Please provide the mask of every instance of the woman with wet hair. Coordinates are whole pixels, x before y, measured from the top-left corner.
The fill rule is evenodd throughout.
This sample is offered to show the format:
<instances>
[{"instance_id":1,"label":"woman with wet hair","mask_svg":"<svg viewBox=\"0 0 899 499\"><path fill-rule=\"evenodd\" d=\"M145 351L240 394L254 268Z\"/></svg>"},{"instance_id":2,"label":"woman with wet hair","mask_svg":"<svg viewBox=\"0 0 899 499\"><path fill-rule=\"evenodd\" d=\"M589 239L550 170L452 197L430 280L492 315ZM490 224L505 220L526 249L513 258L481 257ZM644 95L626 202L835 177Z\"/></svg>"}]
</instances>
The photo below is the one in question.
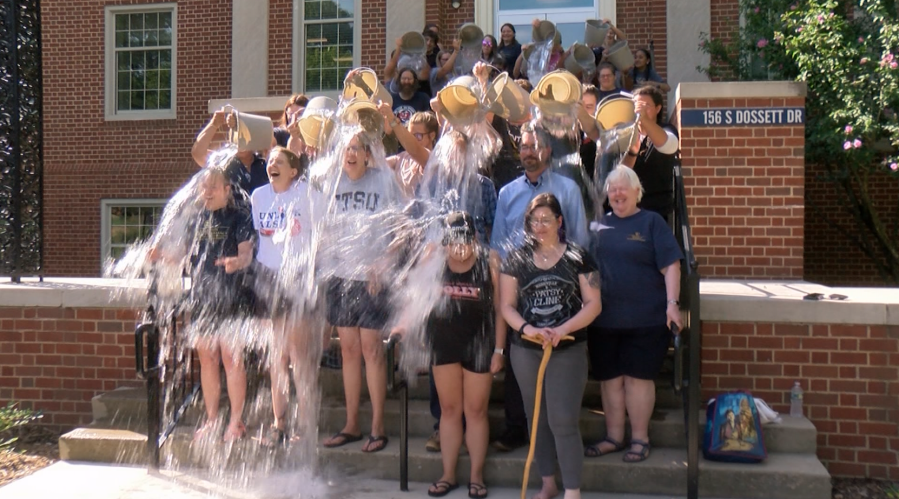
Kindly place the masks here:
<instances>
[{"instance_id":1,"label":"woman with wet hair","mask_svg":"<svg viewBox=\"0 0 899 499\"><path fill-rule=\"evenodd\" d=\"M681 251L666 221L656 213L638 207L644 190L636 173L626 166L619 166L608 175L604 186L612 211L601 218L601 224L608 228L592 235L591 253L600 259L603 312L593 324L589 338L589 353L594 375L601 381L602 403L606 418L606 438L586 448L586 457L597 457L627 449L622 460L632 463L644 461L650 456L649 423L654 406L656 391L654 381L661 368L671 340L670 324L683 327L679 309ZM628 447L624 439L627 416L631 426L631 439Z\"/></svg>"},{"instance_id":2,"label":"woman with wet hair","mask_svg":"<svg viewBox=\"0 0 899 499\"><path fill-rule=\"evenodd\" d=\"M583 464L583 447L579 426L580 406L587 379L586 328L601 312L599 277L593 258L580 246L567 240L561 205L554 195L545 193L536 196L528 205L524 219L526 238L524 246L508 254L503 264L500 280L503 317L513 332L510 358L521 392L529 422L532 429L535 404L540 403L540 414L535 439L535 454L542 481L542 489L535 497L539 499L549 499L560 493L554 477L557 464L561 471L565 499L579 499ZM536 400L537 377L544 349L552 346L554 351L546 367L541 400Z\"/></svg>"},{"instance_id":3,"label":"woman with wet hair","mask_svg":"<svg viewBox=\"0 0 899 499\"><path fill-rule=\"evenodd\" d=\"M256 258L256 293L259 298L257 312L261 316L271 320L273 336L268 355L274 418L273 424L262 440L263 445L270 447L287 444L289 435L287 431L288 401L290 382L288 367L292 364L294 381L298 394L297 416L306 416L302 391L309 383L313 383L316 365L309 360L309 341L312 336L303 329L302 318L298 316L297 306L284 283L283 276L279 276L285 257L292 260L288 266L292 268L304 263L296 260L309 257L308 249L311 243L313 219L312 214L314 193L305 179L306 168L305 159L278 145L271 151L267 167L270 183L254 191L251 197L253 219L259 242ZM308 428L299 428L301 433ZM300 417L299 424L306 418Z\"/></svg>"},{"instance_id":4,"label":"woman with wet hair","mask_svg":"<svg viewBox=\"0 0 899 499\"><path fill-rule=\"evenodd\" d=\"M340 170L332 185L325 185L325 195L329 197L329 213L325 228L331 246L324 249L330 258L327 288L327 321L338 329L343 361L343 377L347 414L347 420L344 428L324 441L324 447L338 447L362 439L359 417L363 357L365 362L366 378L373 410L371 433L362 448L363 452L376 452L384 449L388 443L383 418L386 395L386 369L381 333L387 322L389 311L389 297L384 278L387 231L380 228L378 215L397 203L402 196L393 175L384 164L377 165L372 146L374 140L369 132L355 133L339 152Z\"/></svg>"},{"instance_id":5,"label":"woman with wet hair","mask_svg":"<svg viewBox=\"0 0 899 499\"><path fill-rule=\"evenodd\" d=\"M430 314L425 328L433 372L441 409L439 432L444 474L428 488L428 496L441 497L458 487L456 473L459 451L464 438L471 460L469 497L480 498L489 495L482 475L489 439L489 425L487 414L492 378L503 366L502 350L494 347L505 343L506 327L499 310L499 259L495 252L477 241L473 217L464 212L452 212L445 217L442 243L446 261L440 276L444 289L441 300ZM392 333L403 334L406 330L399 326ZM463 414L466 427L463 431Z\"/></svg>"},{"instance_id":6,"label":"woman with wet hair","mask_svg":"<svg viewBox=\"0 0 899 499\"><path fill-rule=\"evenodd\" d=\"M384 116L389 132L395 135L403 151L386 159L387 164L394 172L406 199L412 198L420 182L426 165L439 134L439 126L436 115L432 112L424 111L415 112L404 127L397 117L389 104L382 102L378 107L378 111Z\"/></svg>"}]
</instances>

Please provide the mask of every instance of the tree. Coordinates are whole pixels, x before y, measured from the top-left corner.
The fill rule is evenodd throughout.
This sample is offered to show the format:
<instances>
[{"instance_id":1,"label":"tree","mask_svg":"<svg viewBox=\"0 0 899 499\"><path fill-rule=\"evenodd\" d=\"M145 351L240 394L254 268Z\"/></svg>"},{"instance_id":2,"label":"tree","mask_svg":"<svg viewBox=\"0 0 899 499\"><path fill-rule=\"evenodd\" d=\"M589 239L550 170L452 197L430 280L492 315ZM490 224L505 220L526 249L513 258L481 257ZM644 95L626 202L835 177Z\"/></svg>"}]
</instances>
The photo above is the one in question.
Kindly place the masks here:
<instances>
[{"instance_id":1,"label":"tree","mask_svg":"<svg viewBox=\"0 0 899 499\"><path fill-rule=\"evenodd\" d=\"M834 184L840 194L840 203L856 223L856 227L839 227L871 260L886 282L899 284L899 198L895 220L891 224L873 201L872 191L879 181L899 184L899 121L899 12L896 0L740 0L740 11L745 23L726 40L716 40L703 33L699 47L710 55L710 66L701 69L713 79L760 80L795 80L807 83L806 164L822 165L827 173L820 179Z\"/></svg>"}]
</instances>

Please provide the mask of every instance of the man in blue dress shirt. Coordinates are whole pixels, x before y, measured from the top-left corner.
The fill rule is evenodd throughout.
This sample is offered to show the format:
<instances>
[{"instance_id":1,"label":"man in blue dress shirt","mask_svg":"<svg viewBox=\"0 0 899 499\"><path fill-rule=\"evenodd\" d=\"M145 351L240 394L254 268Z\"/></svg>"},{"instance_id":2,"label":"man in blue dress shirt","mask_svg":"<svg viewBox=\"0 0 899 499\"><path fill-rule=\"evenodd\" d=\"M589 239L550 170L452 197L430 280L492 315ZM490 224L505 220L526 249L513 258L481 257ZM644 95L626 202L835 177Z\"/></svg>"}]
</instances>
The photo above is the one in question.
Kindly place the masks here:
<instances>
[{"instance_id":1,"label":"man in blue dress shirt","mask_svg":"<svg viewBox=\"0 0 899 499\"><path fill-rule=\"evenodd\" d=\"M490 245L503 257L524 243L524 215L530 201L539 194L551 192L561 203L567 239L585 247L587 242L587 223L584 204L579 187L573 180L551 171L550 166L552 154L549 135L541 128L526 123L521 130L520 156L525 173L502 188L498 197ZM504 394L506 432L491 444L499 451L507 452L527 444L528 433L526 416L519 387L508 359L505 363ZM508 356L508 347L504 352Z\"/></svg>"}]
</instances>

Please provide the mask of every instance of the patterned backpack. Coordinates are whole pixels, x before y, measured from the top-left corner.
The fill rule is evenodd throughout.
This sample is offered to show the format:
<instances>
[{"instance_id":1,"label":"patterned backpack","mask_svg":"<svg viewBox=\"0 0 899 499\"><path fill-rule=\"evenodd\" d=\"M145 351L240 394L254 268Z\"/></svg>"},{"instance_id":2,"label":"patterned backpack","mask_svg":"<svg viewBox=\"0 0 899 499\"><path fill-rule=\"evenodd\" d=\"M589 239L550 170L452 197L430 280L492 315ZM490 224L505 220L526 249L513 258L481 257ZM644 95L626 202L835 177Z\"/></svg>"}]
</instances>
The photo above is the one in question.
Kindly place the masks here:
<instances>
[{"instance_id":1,"label":"patterned backpack","mask_svg":"<svg viewBox=\"0 0 899 499\"><path fill-rule=\"evenodd\" d=\"M767 456L760 418L752 395L745 391L735 391L718 395L707 407L707 419L702 450L706 459L715 461L749 463L762 462Z\"/></svg>"}]
</instances>

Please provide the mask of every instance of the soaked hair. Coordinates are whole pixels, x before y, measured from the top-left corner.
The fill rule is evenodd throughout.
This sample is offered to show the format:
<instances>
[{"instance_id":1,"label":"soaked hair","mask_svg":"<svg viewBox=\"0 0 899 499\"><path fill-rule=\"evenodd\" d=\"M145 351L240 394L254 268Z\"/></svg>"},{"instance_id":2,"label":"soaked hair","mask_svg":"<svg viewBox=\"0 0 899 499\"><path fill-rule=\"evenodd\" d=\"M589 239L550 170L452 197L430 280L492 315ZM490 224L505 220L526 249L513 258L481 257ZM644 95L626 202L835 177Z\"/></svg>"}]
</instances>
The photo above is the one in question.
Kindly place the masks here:
<instances>
[{"instance_id":1,"label":"soaked hair","mask_svg":"<svg viewBox=\"0 0 899 499\"><path fill-rule=\"evenodd\" d=\"M550 147L551 141L549 133L542 127L531 121L521 126L520 135L523 139L524 135L530 134L535 135L537 144L540 148Z\"/></svg>"},{"instance_id":2,"label":"soaked hair","mask_svg":"<svg viewBox=\"0 0 899 499\"><path fill-rule=\"evenodd\" d=\"M584 84L583 87L583 95L589 94L593 96L596 100L597 104L599 103L600 99L600 92L598 88L594 85L590 84Z\"/></svg>"},{"instance_id":3,"label":"soaked hair","mask_svg":"<svg viewBox=\"0 0 899 499\"><path fill-rule=\"evenodd\" d=\"M633 96L647 95L651 98L655 106L661 107L657 117L657 122L661 124L663 115L664 115L663 96L661 92L657 87L649 85L644 85L639 87L632 92Z\"/></svg>"},{"instance_id":4,"label":"soaked hair","mask_svg":"<svg viewBox=\"0 0 899 499\"><path fill-rule=\"evenodd\" d=\"M419 124L426 126L427 133L433 133L437 134L439 130L439 123L435 114L428 111L420 111L413 114L408 123L409 126Z\"/></svg>"},{"instance_id":5,"label":"soaked hair","mask_svg":"<svg viewBox=\"0 0 899 499\"><path fill-rule=\"evenodd\" d=\"M279 121L279 126L285 126L289 123L287 121L288 119L287 112L290 107L295 105L302 107L306 107L309 101L309 99L305 94L300 93L292 95L288 98L283 108L283 112Z\"/></svg>"},{"instance_id":6,"label":"soaked hair","mask_svg":"<svg viewBox=\"0 0 899 499\"><path fill-rule=\"evenodd\" d=\"M525 226L526 244L532 248L536 247L537 243L533 235L530 223L534 211L539 208L544 207L549 209L557 219L561 217L562 221L559 231L559 236L560 242L566 242L565 235L565 222L560 203L556 197L551 193L542 193L533 198L526 209L524 222Z\"/></svg>"},{"instance_id":7,"label":"soaked hair","mask_svg":"<svg viewBox=\"0 0 899 499\"><path fill-rule=\"evenodd\" d=\"M235 193L235 188L224 166L217 165L204 168L203 170L205 174L205 179L213 179L229 189L230 193ZM227 207L231 207L235 205L235 195L228 195ZM238 187L238 192L242 192Z\"/></svg>"},{"instance_id":8,"label":"soaked hair","mask_svg":"<svg viewBox=\"0 0 899 499\"><path fill-rule=\"evenodd\" d=\"M308 158L305 154L301 155L298 155L285 147L277 146L272 149L270 154L276 153L279 155L283 155L287 160L288 164L292 169L297 170L298 174L295 180L306 175L308 167Z\"/></svg>"},{"instance_id":9,"label":"soaked hair","mask_svg":"<svg viewBox=\"0 0 899 499\"><path fill-rule=\"evenodd\" d=\"M629 188L636 188L638 192L637 195L637 202L639 203L642 199L644 193L644 189L636 172L632 168L622 165L618 165L607 177L603 189L606 194L607 194L612 183L616 183L620 182L625 184Z\"/></svg>"},{"instance_id":10,"label":"soaked hair","mask_svg":"<svg viewBox=\"0 0 899 499\"><path fill-rule=\"evenodd\" d=\"M512 44L518 43L516 36L517 32L514 26L510 23L506 23L501 26L500 31L501 33L503 28L509 27L513 34L513 38L509 45L514 45ZM499 47L506 46L501 36L499 42Z\"/></svg>"}]
</instances>

